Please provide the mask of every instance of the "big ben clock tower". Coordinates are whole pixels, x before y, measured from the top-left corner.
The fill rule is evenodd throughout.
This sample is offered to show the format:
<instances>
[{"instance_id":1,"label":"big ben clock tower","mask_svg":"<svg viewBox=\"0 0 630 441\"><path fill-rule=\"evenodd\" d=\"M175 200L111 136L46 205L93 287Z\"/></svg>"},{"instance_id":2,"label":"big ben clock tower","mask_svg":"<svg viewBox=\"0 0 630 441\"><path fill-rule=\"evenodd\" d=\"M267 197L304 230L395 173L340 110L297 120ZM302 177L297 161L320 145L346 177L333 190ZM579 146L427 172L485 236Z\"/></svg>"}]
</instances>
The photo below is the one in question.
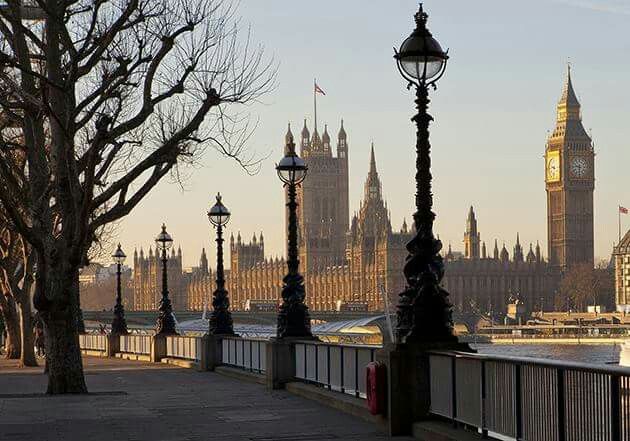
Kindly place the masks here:
<instances>
[{"instance_id":1,"label":"big ben clock tower","mask_svg":"<svg viewBox=\"0 0 630 441\"><path fill-rule=\"evenodd\" d=\"M593 195L594 187L594 153L592 141L582 126L580 105L573 88L569 65L566 80L561 98L557 106L557 123L554 131L548 140L545 153L545 175L547 198L548 236L548 252L550 263L561 270L573 265L583 263L594 265Z\"/></svg>"}]
</instances>

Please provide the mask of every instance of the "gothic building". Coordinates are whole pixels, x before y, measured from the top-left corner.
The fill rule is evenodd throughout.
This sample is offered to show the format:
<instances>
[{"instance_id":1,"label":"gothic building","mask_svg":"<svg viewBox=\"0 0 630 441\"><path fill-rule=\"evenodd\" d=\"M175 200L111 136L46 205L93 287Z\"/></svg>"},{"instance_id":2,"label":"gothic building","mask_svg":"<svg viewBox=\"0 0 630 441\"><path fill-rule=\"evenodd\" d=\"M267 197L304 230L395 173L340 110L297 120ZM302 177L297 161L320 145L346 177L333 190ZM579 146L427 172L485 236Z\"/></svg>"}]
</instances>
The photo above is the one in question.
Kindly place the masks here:
<instances>
[{"instance_id":1,"label":"gothic building","mask_svg":"<svg viewBox=\"0 0 630 441\"><path fill-rule=\"evenodd\" d=\"M354 214L351 227L348 229L348 174L346 134L342 124L338 138L337 157L333 158L330 152L330 140L326 127L320 142L316 128L311 139L306 124L302 132L302 153L306 152L306 161L310 172L298 195L299 201L305 205L299 211L300 233L299 246L302 266L309 307L314 310L334 310L345 304L364 305L366 309L374 310L383 308L382 292L397 293L402 290L404 281L401 270L406 255L405 244L411 237L405 223L399 233L392 230L388 209L384 201L373 148L370 157L370 167L364 188L364 196L359 212ZM246 244L239 233L230 239L230 270L227 279L233 309L245 309L247 301L278 302L286 269L286 260L265 258L263 235L255 236ZM289 129L285 140L292 143L293 136ZM312 185L304 185L311 180Z\"/></svg>"},{"instance_id":2,"label":"gothic building","mask_svg":"<svg viewBox=\"0 0 630 441\"><path fill-rule=\"evenodd\" d=\"M370 153L370 163L359 210L350 219L348 165L349 151L348 136L341 121L334 154L327 125L320 136L316 126L310 133L305 121L301 132L300 153L309 168L307 177L298 190L298 241L301 270L305 279L307 303L312 310L331 310L348 305L361 305L368 310L382 310L385 299L393 305L405 285L402 269L407 256L406 245L413 233L404 221L401 230L394 230L382 189L373 148ZM581 122L580 109L569 70L557 109L556 129L547 141L545 156L545 180L547 197L548 239L548 261L543 259L540 244L531 244L524 250L517 232L511 255L504 242L500 249L496 239L491 253L482 239L474 209L470 206L464 234L464 254L454 253L450 246L444 256L446 269L443 285L450 292L453 305L459 311L503 311L510 297L519 297L528 308L551 308L562 271L572 264L593 262L593 215L594 159L593 145ZM229 239L230 269L225 276L233 310L243 310L251 301L279 303L283 277L286 273L286 260L266 256L262 232L246 243L239 233ZM203 251L199 268L185 275L181 275L181 251L169 261L169 285L175 308L199 310L209 303L215 285ZM159 263L157 256L144 257L141 250L140 257L134 256L135 309L155 309L160 294ZM295 142L290 126L285 136L285 145Z\"/></svg>"},{"instance_id":3,"label":"gothic building","mask_svg":"<svg viewBox=\"0 0 630 441\"><path fill-rule=\"evenodd\" d=\"M139 253L135 249L134 251L133 292L134 290L133 310L155 310L159 307L159 303L161 298L162 280L162 263L161 258L158 252L154 254L151 247L146 258L142 248ZM186 283L182 268L182 252L179 248L176 255L175 249L172 250L167 262L167 269L169 296L175 310L184 310L187 306Z\"/></svg>"},{"instance_id":4,"label":"gothic building","mask_svg":"<svg viewBox=\"0 0 630 441\"><path fill-rule=\"evenodd\" d=\"M492 254L487 253L486 243L482 242L474 209L471 205L466 222L466 230L464 234L465 253L463 258L458 259L454 258L450 245L445 257L446 270L443 285L450 294L450 299L456 311L465 312L503 312L510 297L518 297L530 311L536 308L551 308L553 304L553 295L559 281L559 273L542 258L540 245L529 244L529 252L525 255L518 232L511 258L505 243L499 248L496 238Z\"/></svg>"},{"instance_id":5,"label":"gothic building","mask_svg":"<svg viewBox=\"0 0 630 441\"><path fill-rule=\"evenodd\" d=\"M305 121L301 134L300 155L308 165L308 176L298 189L298 224L300 229L299 242L299 253L301 265L307 272L323 265L342 264L344 260L345 244L345 237L348 230L349 211L348 142L342 119L338 136L336 149L337 155L333 156L330 136L325 125L321 139L316 126L311 137ZM293 135L289 127L285 140L286 144L293 141Z\"/></svg>"},{"instance_id":6,"label":"gothic building","mask_svg":"<svg viewBox=\"0 0 630 441\"><path fill-rule=\"evenodd\" d=\"M562 270L572 265L583 263L594 264L593 198L594 186L594 161L595 155L592 141L583 126L581 118L581 108L572 84L570 67L569 66L562 95L557 106L557 118L556 127L548 140L545 153L545 167L548 219L548 253L551 264Z\"/></svg>"}]
</instances>

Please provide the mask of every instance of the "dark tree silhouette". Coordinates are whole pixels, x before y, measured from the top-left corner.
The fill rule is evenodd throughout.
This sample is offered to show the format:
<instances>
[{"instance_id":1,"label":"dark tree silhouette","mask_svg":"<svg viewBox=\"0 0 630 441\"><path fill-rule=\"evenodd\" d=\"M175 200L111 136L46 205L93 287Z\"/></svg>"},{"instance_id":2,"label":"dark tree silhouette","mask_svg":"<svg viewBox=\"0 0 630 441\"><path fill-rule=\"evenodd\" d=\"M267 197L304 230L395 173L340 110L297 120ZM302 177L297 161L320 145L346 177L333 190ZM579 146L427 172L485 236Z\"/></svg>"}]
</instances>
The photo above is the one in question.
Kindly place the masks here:
<instances>
[{"instance_id":1,"label":"dark tree silhouette","mask_svg":"<svg viewBox=\"0 0 630 441\"><path fill-rule=\"evenodd\" d=\"M238 161L246 169L257 166L255 160L244 148L251 131L249 120L238 113L229 113L234 104L246 104L255 101L273 86L276 68L248 38L239 38L237 12L231 4L218 0L33 0L35 13L17 0L6 0L6 7L0 9L0 191L0 200L14 229L31 245L37 261L34 301L45 327L49 394L86 392L78 339L79 296L77 275L101 229L130 213L161 179L193 160L207 145ZM28 174L21 174L13 168L15 152L25 155Z\"/></svg>"}]
</instances>

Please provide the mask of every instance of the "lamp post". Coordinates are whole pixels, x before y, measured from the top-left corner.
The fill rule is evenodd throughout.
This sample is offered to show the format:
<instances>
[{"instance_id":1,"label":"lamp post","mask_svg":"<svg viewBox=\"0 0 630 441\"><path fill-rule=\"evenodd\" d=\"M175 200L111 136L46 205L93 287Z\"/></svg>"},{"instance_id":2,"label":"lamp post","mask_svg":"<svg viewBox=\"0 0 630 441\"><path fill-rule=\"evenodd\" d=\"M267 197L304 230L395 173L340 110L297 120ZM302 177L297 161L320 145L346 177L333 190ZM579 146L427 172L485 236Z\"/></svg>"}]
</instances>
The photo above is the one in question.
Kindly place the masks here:
<instances>
[{"instance_id":1,"label":"lamp post","mask_svg":"<svg viewBox=\"0 0 630 441\"><path fill-rule=\"evenodd\" d=\"M397 312L397 323L396 336L398 342L457 342L453 333L452 312L447 292L439 286L444 274L444 264L439 253L442 247L441 241L434 236L433 227L435 216L432 210L433 200L431 186L429 124L433 119L428 113L428 90L431 85L434 89L436 83L444 73L448 56L426 27L428 17L420 3L419 11L415 15L416 28L395 53L394 57L401 75L408 81L408 90L412 85L416 87L416 100L417 114L411 119L417 124L416 161L416 192L415 199L416 211L413 216L415 225L416 234L407 245L408 255L404 269L407 286L400 296Z\"/></svg>"},{"instance_id":2,"label":"lamp post","mask_svg":"<svg viewBox=\"0 0 630 441\"><path fill-rule=\"evenodd\" d=\"M117 266L117 287L116 302L114 308L114 315L111 327L111 334L116 335L127 335L128 331L126 321L124 315L124 307L122 303L121 269L126 257L119 243L117 248L112 256Z\"/></svg>"},{"instance_id":3,"label":"lamp post","mask_svg":"<svg viewBox=\"0 0 630 441\"><path fill-rule=\"evenodd\" d=\"M169 298L167 274L167 251L172 245L173 241L171 236L167 233L165 225L163 223L161 233L155 238L157 251L161 252L162 266L162 297L160 303L158 316L156 326L156 335L176 335L175 323L172 311L172 305Z\"/></svg>"},{"instance_id":4,"label":"lamp post","mask_svg":"<svg viewBox=\"0 0 630 441\"><path fill-rule=\"evenodd\" d=\"M232 316L229 309L229 301L228 292L225 288L225 284L223 258L223 227L229 222L231 212L223 205L221 195L217 193L215 205L209 210L208 215L209 220L217 231L217 268L216 289L213 294L213 310L209 322L209 335L234 335Z\"/></svg>"},{"instance_id":5,"label":"lamp post","mask_svg":"<svg viewBox=\"0 0 630 441\"><path fill-rule=\"evenodd\" d=\"M289 337L312 338L310 319L308 308L304 302L305 296L304 280L299 271L299 264L297 240L297 214L296 187L302 183L306 176L308 167L305 163L296 153L292 135L289 130L286 141L286 154L276 166L276 170L280 179L287 188L288 201L286 205L289 211L288 228L288 256L287 260L288 274L283 278L282 300L277 319L277 338L281 339Z\"/></svg>"}]
</instances>

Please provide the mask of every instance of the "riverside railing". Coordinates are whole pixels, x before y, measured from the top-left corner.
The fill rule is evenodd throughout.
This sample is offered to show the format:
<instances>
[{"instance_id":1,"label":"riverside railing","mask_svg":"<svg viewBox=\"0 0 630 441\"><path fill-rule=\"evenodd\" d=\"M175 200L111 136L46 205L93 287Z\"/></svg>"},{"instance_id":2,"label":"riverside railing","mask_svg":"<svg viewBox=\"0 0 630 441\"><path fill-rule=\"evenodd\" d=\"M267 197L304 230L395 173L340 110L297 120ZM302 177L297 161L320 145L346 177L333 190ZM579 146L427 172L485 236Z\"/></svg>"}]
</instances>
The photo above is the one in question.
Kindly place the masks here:
<instances>
[{"instance_id":1,"label":"riverside railing","mask_svg":"<svg viewBox=\"0 0 630 441\"><path fill-rule=\"evenodd\" d=\"M221 346L221 363L228 366L235 367L263 374L266 370L266 347L269 340L251 338L231 337L222 337Z\"/></svg>"},{"instance_id":2,"label":"riverside railing","mask_svg":"<svg viewBox=\"0 0 630 441\"><path fill-rule=\"evenodd\" d=\"M505 357L454 352L432 352L430 356L430 383L431 413L478 428L484 434L497 434L524 441L630 441L630 370L618 367L529 358Z\"/></svg>"},{"instance_id":3,"label":"riverside railing","mask_svg":"<svg viewBox=\"0 0 630 441\"><path fill-rule=\"evenodd\" d=\"M195 361L199 362L202 358L203 344L203 338L194 336L166 336L166 356L169 357Z\"/></svg>"},{"instance_id":4,"label":"riverside railing","mask_svg":"<svg viewBox=\"0 0 630 441\"><path fill-rule=\"evenodd\" d=\"M375 360L375 353L381 346L331 344L319 342L296 342L295 347L295 366L296 378L306 382L322 386L331 390L353 395L362 398L366 397L366 365Z\"/></svg>"},{"instance_id":5,"label":"riverside railing","mask_svg":"<svg viewBox=\"0 0 630 441\"><path fill-rule=\"evenodd\" d=\"M120 335L120 344L119 351L122 353L126 353L144 355L150 355L151 351L152 335L128 334L130 335Z\"/></svg>"},{"instance_id":6,"label":"riverside railing","mask_svg":"<svg viewBox=\"0 0 630 441\"><path fill-rule=\"evenodd\" d=\"M106 352L108 347L108 335L98 334L80 334L79 337L80 348L83 350Z\"/></svg>"}]
</instances>

